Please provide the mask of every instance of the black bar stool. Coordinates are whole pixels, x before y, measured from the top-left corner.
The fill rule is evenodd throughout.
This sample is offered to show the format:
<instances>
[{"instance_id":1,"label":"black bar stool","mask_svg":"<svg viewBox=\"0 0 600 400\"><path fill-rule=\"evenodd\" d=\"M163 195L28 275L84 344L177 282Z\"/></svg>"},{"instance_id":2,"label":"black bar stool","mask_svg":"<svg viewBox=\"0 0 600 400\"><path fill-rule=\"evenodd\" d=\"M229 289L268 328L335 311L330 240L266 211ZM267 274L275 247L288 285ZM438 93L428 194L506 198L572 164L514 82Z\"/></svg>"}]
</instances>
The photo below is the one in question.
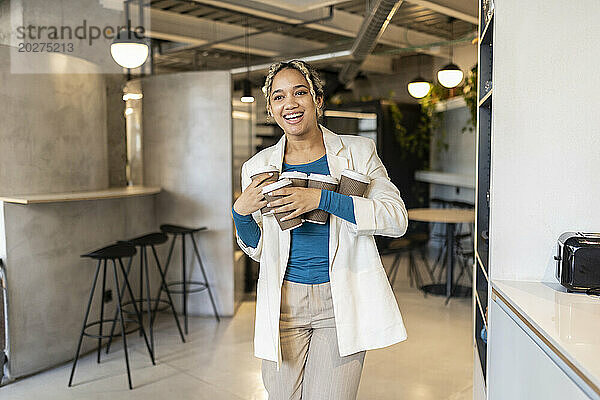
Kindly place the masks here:
<instances>
[{"instance_id":1,"label":"black bar stool","mask_svg":"<svg viewBox=\"0 0 600 400\"><path fill-rule=\"evenodd\" d=\"M393 255L395 256L388 274L392 288L398 272L400 262L403 255L408 255L409 264L408 269L408 273L410 288L414 284L418 289L424 284L415 259L414 252L418 252L428 274L433 283L434 278L425 254L425 249L427 245L429 238L427 234L420 232L413 232L407 234L400 238L392 239L386 248L379 252L382 255Z\"/></svg>"},{"instance_id":2,"label":"black bar stool","mask_svg":"<svg viewBox=\"0 0 600 400\"><path fill-rule=\"evenodd\" d=\"M80 256L99 260L98 262L87 306L84 320L80 335L76 353L68 385L70 387L72 383L81 348L83 337L86 336L98 339L97 358L97 362L100 363L100 351L102 343L102 339L112 338L112 335L105 335L102 333L103 323L114 322L114 319L104 319L104 306L103 295L105 291L106 279L106 269L108 260L112 260L115 287L117 295L117 311L121 328L121 334L123 342L129 387L131 389L133 388L131 378L126 336L128 334L141 330L153 365L155 365L154 355L143 327L142 317L134 301L132 304L134 308L137 319L127 319L123 317L122 302L122 297L119 282L117 268L115 260L118 260L124 283L131 298L134 298L133 292L130 286L121 258L124 257L133 257L136 253L136 249L133 245L125 243L117 243ZM87 323L89 315L96 286L101 267L103 272L100 319L91 323ZM137 327L129 331L125 331L125 321L137 323ZM99 324L99 334L95 334L87 333L86 330Z\"/></svg>"},{"instance_id":3,"label":"black bar stool","mask_svg":"<svg viewBox=\"0 0 600 400\"><path fill-rule=\"evenodd\" d=\"M144 301L146 304L146 309L148 324L148 328L150 335L150 341L153 354L155 354L153 326L155 316L151 304L154 300L167 304L171 310L182 341L185 343L185 338L177 315L175 310L170 291L165 281L165 273L161 266L155 247L168 241L168 236L161 232L155 232L124 241L120 241L117 243L127 243L139 248L140 263L139 298L121 304L124 308L135 302L140 304L140 312L144 314ZM155 263L161 278L161 286L166 293L168 298L167 300L158 299L151 299L150 295L151 291L150 286L147 251L147 247L151 247ZM111 335L105 352L108 354L112 341L112 337L116 324L116 313L111 330ZM131 261L126 271L128 278L131 270ZM124 286L121 290L121 297L124 296ZM133 312L123 310L127 314L133 314ZM146 288L146 295L144 298L144 284Z\"/></svg>"},{"instance_id":4,"label":"black bar stool","mask_svg":"<svg viewBox=\"0 0 600 400\"><path fill-rule=\"evenodd\" d=\"M170 264L172 254L177 237L181 235L182 243L182 281L175 281L167 283L168 287L178 286L182 288L171 289L171 293L178 294L183 294L183 311L184 317L185 333L188 334L188 325L187 298L189 293L196 293L204 290L208 291L212 305L217 321L220 322L220 318L218 314L212 294L194 236L194 233L206 230L206 227L194 228L190 228L177 225L164 224L159 227L163 233L169 234L173 235L165 267L165 276L167 272ZM205 282L193 281L187 281L186 264L186 250L185 239L188 234L191 240L198 262ZM163 288L161 285L157 298L158 300L161 296ZM155 312L159 304L156 300L154 307Z\"/></svg>"}]
</instances>

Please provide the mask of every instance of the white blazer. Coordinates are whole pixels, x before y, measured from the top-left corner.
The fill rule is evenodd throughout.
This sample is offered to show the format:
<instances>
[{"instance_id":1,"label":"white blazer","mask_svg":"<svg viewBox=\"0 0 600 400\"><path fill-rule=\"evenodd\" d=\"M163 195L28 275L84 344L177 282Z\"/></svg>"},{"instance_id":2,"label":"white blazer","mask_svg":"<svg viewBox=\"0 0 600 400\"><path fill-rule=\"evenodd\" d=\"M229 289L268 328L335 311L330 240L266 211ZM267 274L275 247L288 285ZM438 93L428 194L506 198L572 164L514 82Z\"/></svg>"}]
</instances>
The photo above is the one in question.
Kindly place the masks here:
<instances>
[{"instance_id":1,"label":"white blazer","mask_svg":"<svg viewBox=\"0 0 600 400\"><path fill-rule=\"evenodd\" d=\"M373 235L400 237L407 231L408 214L398 189L390 180L386 170L377 154L374 141L360 136L338 135L321 126L330 174L339 179L342 170L349 168L369 176L371 181L364 198L353 196L356 225L330 214L329 257L329 267L330 283L340 357L361 351L385 347L405 340L407 336L404 324L395 297L380 259ZM281 289L290 251L290 231L281 232L274 216L268 215L263 217L258 209L253 215L261 230L261 236L256 248L246 246L236 233L238 243L241 249L253 259L260 262L257 290L254 348L254 356L277 362L278 371L282 359L279 332ZM251 183L250 175L258 168L267 165L274 165L281 171L285 151L286 139L284 134L278 143L259 152L243 164L241 171L242 191Z\"/></svg>"}]
</instances>

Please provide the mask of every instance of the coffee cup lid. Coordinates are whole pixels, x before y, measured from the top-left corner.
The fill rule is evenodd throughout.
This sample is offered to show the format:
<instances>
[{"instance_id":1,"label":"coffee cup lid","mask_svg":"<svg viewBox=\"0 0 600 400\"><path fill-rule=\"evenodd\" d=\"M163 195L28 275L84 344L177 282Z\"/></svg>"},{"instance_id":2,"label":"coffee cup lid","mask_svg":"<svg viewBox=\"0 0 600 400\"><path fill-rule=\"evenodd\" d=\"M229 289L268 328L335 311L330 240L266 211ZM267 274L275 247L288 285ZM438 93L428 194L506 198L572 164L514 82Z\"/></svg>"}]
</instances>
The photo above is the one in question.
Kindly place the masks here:
<instances>
[{"instance_id":1,"label":"coffee cup lid","mask_svg":"<svg viewBox=\"0 0 600 400\"><path fill-rule=\"evenodd\" d=\"M303 179L307 179L308 177L309 176L305 173L298 171L287 171L281 173L280 178L286 178Z\"/></svg>"},{"instance_id":2,"label":"coffee cup lid","mask_svg":"<svg viewBox=\"0 0 600 400\"><path fill-rule=\"evenodd\" d=\"M349 169L346 169L341 172L341 176L342 175L355 180L369 184L370 183L370 179L368 176Z\"/></svg>"},{"instance_id":3,"label":"coffee cup lid","mask_svg":"<svg viewBox=\"0 0 600 400\"><path fill-rule=\"evenodd\" d=\"M292 184L292 182L288 179L279 179L278 181L265 186L262 189L262 194L264 194L284 187Z\"/></svg>"},{"instance_id":4,"label":"coffee cup lid","mask_svg":"<svg viewBox=\"0 0 600 400\"><path fill-rule=\"evenodd\" d=\"M273 172L278 172L278 170L276 166L271 165L267 165L255 169L252 173L251 176L253 176L264 173Z\"/></svg>"},{"instance_id":5,"label":"coffee cup lid","mask_svg":"<svg viewBox=\"0 0 600 400\"><path fill-rule=\"evenodd\" d=\"M338 184L338 180L334 177L329 175L325 175L321 174L312 173L308 175L308 179L322 182L334 184Z\"/></svg>"}]
</instances>

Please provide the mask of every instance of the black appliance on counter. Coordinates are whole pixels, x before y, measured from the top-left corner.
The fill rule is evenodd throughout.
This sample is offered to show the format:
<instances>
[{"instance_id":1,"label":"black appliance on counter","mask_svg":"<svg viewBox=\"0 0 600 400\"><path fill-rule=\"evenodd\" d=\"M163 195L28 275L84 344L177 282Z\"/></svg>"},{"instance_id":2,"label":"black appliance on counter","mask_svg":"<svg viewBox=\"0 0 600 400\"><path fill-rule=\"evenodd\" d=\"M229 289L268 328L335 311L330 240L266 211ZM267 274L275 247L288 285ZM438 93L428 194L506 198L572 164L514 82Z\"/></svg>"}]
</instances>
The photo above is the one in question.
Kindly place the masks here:
<instances>
[{"instance_id":1,"label":"black appliance on counter","mask_svg":"<svg viewBox=\"0 0 600 400\"><path fill-rule=\"evenodd\" d=\"M586 292L592 294L600 294L600 233L565 232L558 238L558 248L557 255L553 258L557 261L556 276L561 285L567 288L567 292Z\"/></svg>"}]
</instances>

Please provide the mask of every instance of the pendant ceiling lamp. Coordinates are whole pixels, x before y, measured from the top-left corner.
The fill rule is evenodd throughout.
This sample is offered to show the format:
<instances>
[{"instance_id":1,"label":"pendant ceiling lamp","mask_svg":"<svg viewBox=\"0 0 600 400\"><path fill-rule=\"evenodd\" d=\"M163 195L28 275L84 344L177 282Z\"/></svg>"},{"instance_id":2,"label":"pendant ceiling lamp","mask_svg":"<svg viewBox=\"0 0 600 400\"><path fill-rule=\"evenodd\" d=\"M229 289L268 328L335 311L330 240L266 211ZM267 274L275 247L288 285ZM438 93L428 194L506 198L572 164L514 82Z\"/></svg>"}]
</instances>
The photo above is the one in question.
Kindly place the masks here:
<instances>
[{"instance_id":1,"label":"pendant ceiling lamp","mask_svg":"<svg viewBox=\"0 0 600 400\"><path fill-rule=\"evenodd\" d=\"M149 52L149 47L143 40L137 38L134 32L126 30L121 30L111 45L110 51L112 56L116 63L123 67L132 69L140 67L147 59Z\"/></svg>"},{"instance_id":2,"label":"pendant ceiling lamp","mask_svg":"<svg viewBox=\"0 0 600 400\"><path fill-rule=\"evenodd\" d=\"M246 103L253 103L255 100L252 94L251 87L251 83L249 73L250 58L249 47L248 24L248 18L246 18L245 46L246 54L246 78L243 82L243 93L241 99L240 97L241 102Z\"/></svg>"},{"instance_id":3,"label":"pendant ceiling lamp","mask_svg":"<svg viewBox=\"0 0 600 400\"><path fill-rule=\"evenodd\" d=\"M129 13L129 1L125 3L125 15L127 28L120 30L110 47L111 56L119 66L130 69L137 68L144 64L148 57L149 53L149 46L140 34L132 30ZM143 7L142 0L140 0L139 9L140 7L140 24L143 23Z\"/></svg>"},{"instance_id":4,"label":"pendant ceiling lamp","mask_svg":"<svg viewBox=\"0 0 600 400\"><path fill-rule=\"evenodd\" d=\"M431 84L421 76L421 55L419 55L419 76L408 83L408 91L411 96L418 99L425 97L431 89Z\"/></svg>"},{"instance_id":5,"label":"pendant ceiling lamp","mask_svg":"<svg viewBox=\"0 0 600 400\"><path fill-rule=\"evenodd\" d=\"M439 83L443 86L447 88L452 88L458 86L462 81L464 75L462 71L457 65L453 63L453 44L451 44L450 49L450 63L442 68L437 75ZM451 27L451 40L454 40L453 27L454 18L450 17L449 20Z\"/></svg>"},{"instance_id":6,"label":"pendant ceiling lamp","mask_svg":"<svg viewBox=\"0 0 600 400\"><path fill-rule=\"evenodd\" d=\"M249 79L244 79L243 84L243 93L241 98L241 102L246 103L253 103L255 100L251 92L251 83Z\"/></svg>"}]
</instances>

